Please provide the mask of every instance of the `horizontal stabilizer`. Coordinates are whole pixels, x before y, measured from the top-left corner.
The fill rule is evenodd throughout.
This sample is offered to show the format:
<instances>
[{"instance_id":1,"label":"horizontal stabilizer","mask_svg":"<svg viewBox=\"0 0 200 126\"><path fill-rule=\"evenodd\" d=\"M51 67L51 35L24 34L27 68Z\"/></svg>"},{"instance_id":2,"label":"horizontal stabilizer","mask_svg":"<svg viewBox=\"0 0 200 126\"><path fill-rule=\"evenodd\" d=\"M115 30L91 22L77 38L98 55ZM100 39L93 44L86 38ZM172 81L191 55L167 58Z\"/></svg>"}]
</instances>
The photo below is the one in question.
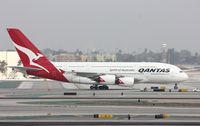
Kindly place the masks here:
<instances>
[{"instance_id":1,"label":"horizontal stabilizer","mask_svg":"<svg viewBox=\"0 0 200 126\"><path fill-rule=\"evenodd\" d=\"M26 72L27 70L30 71L38 71L43 69L37 68L26 67L16 66L8 66L8 67L13 69L19 72Z\"/></svg>"}]
</instances>

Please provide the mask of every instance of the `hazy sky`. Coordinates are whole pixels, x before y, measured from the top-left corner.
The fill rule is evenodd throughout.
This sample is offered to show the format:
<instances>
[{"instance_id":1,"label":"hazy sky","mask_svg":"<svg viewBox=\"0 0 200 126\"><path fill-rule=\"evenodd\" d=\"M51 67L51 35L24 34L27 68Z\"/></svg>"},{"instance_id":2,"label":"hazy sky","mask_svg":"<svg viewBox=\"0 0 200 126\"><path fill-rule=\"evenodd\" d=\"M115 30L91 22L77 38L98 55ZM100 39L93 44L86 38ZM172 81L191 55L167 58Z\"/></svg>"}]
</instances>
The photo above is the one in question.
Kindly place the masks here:
<instances>
[{"instance_id":1,"label":"hazy sky","mask_svg":"<svg viewBox=\"0 0 200 126\"><path fill-rule=\"evenodd\" d=\"M6 30L7 27L15 27L19 28L41 49L47 48L71 50L75 50L78 48L85 51L88 49L98 49L111 52L121 48L125 52L131 52L140 50L146 47L155 51L159 51L162 43L166 43L169 48L186 49L200 52L200 0L1 0L0 9L0 50L13 49L13 46Z\"/></svg>"}]
</instances>

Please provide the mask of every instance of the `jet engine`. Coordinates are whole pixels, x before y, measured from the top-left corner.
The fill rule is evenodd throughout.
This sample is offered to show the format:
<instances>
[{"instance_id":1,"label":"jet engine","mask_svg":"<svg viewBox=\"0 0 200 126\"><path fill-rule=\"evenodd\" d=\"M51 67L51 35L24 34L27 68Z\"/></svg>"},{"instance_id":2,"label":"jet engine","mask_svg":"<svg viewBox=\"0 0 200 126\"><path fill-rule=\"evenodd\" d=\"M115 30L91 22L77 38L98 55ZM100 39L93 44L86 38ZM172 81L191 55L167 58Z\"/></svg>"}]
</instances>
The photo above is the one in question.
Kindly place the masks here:
<instances>
[{"instance_id":1,"label":"jet engine","mask_svg":"<svg viewBox=\"0 0 200 126\"><path fill-rule=\"evenodd\" d=\"M118 77L115 75L102 75L98 76L98 78L94 80L96 81L103 85L105 84L106 85L112 85L116 84L120 86L133 86L134 84L134 78L132 77Z\"/></svg>"},{"instance_id":2,"label":"jet engine","mask_svg":"<svg viewBox=\"0 0 200 126\"><path fill-rule=\"evenodd\" d=\"M112 85L110 84L115 84L116 78L116 76L114 75L101 75L95 80L101 84Z\"/></svg>"},{"instance_id":3,"label":"jet engine","mask_svg":"<svg viewBox=\"0 0 200 126\"><path fill-rule=\"evenodd\" d=\"M133 86L134 84L134 78L132 77L121 77L117 79L116 80L116 84L118 84L120 86Z\"/></svg>"}]
</instances>

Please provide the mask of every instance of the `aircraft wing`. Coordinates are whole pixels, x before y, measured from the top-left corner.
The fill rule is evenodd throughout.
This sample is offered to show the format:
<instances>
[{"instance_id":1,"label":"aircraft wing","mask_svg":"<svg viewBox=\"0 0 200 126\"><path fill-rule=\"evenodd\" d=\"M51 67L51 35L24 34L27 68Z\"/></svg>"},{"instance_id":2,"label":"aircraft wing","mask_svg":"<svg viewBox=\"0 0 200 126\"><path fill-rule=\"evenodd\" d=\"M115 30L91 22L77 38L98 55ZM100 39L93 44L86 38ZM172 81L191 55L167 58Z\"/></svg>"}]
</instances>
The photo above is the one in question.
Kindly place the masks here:
<instances>
[{"instance_id":1,"label":"aircraft wing","mask_svg":"<svg viewBox=\"0 0 200 126\"><path fill-rule=\"evenodd\" d=\"M78 72L72 71L74 72L70 72L78 76L85 77L89 78L95 81L96 81L99 76L103 75L107 75L107 73L101 73L87 72ZM134 78L134 82L137 83L144 81L144 79L140 78ZM126 76L120 75L113 74L113 75L117 76L115 77L118 78L122 77L122 78ZM111 75L112 75L112 74L108 74Z\"/></svg>"},{"instance_id":2,"label":"aircraft wing","mask_svg":"<svg viewBox=\"0 0 200 126\"><path fill-rule=\"evenodd\" d=\"M72 73L78 76L90 78L90 79L94 80L98 77L102 75L106 75L105 74L90 72L79 72L75 71L77 72L73 71L71 72L66 72L68 73Z\"/></svg>"}]
</instances>

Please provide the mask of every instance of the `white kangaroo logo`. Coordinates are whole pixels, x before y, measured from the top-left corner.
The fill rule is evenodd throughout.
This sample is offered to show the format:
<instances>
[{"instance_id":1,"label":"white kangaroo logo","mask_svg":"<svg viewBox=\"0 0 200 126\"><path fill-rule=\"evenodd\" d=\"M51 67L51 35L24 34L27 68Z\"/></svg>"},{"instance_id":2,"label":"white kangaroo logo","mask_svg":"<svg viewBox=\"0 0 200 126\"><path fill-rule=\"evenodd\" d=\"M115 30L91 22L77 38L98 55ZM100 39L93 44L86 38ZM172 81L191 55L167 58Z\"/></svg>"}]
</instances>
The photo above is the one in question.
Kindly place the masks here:
<instances>
[{"instance_id":1,"label":"white kangaroo logo","mask_svg":"<svg viewBox=\"0 0 200 126\"><path fill-rule=\"evenodd\" d=\"M44 70L49 73L49 71L47 69L40 65L32 61L36 60L35 61L42 57L43 57L43 55L39 53L37 53L37 56L35 53L28 49L24 47L20 46L13 42L14 46L19 50L26 54L28 57L30 62L29 63L30 65L38 67Z\"/></svg>"}]
</instances>

